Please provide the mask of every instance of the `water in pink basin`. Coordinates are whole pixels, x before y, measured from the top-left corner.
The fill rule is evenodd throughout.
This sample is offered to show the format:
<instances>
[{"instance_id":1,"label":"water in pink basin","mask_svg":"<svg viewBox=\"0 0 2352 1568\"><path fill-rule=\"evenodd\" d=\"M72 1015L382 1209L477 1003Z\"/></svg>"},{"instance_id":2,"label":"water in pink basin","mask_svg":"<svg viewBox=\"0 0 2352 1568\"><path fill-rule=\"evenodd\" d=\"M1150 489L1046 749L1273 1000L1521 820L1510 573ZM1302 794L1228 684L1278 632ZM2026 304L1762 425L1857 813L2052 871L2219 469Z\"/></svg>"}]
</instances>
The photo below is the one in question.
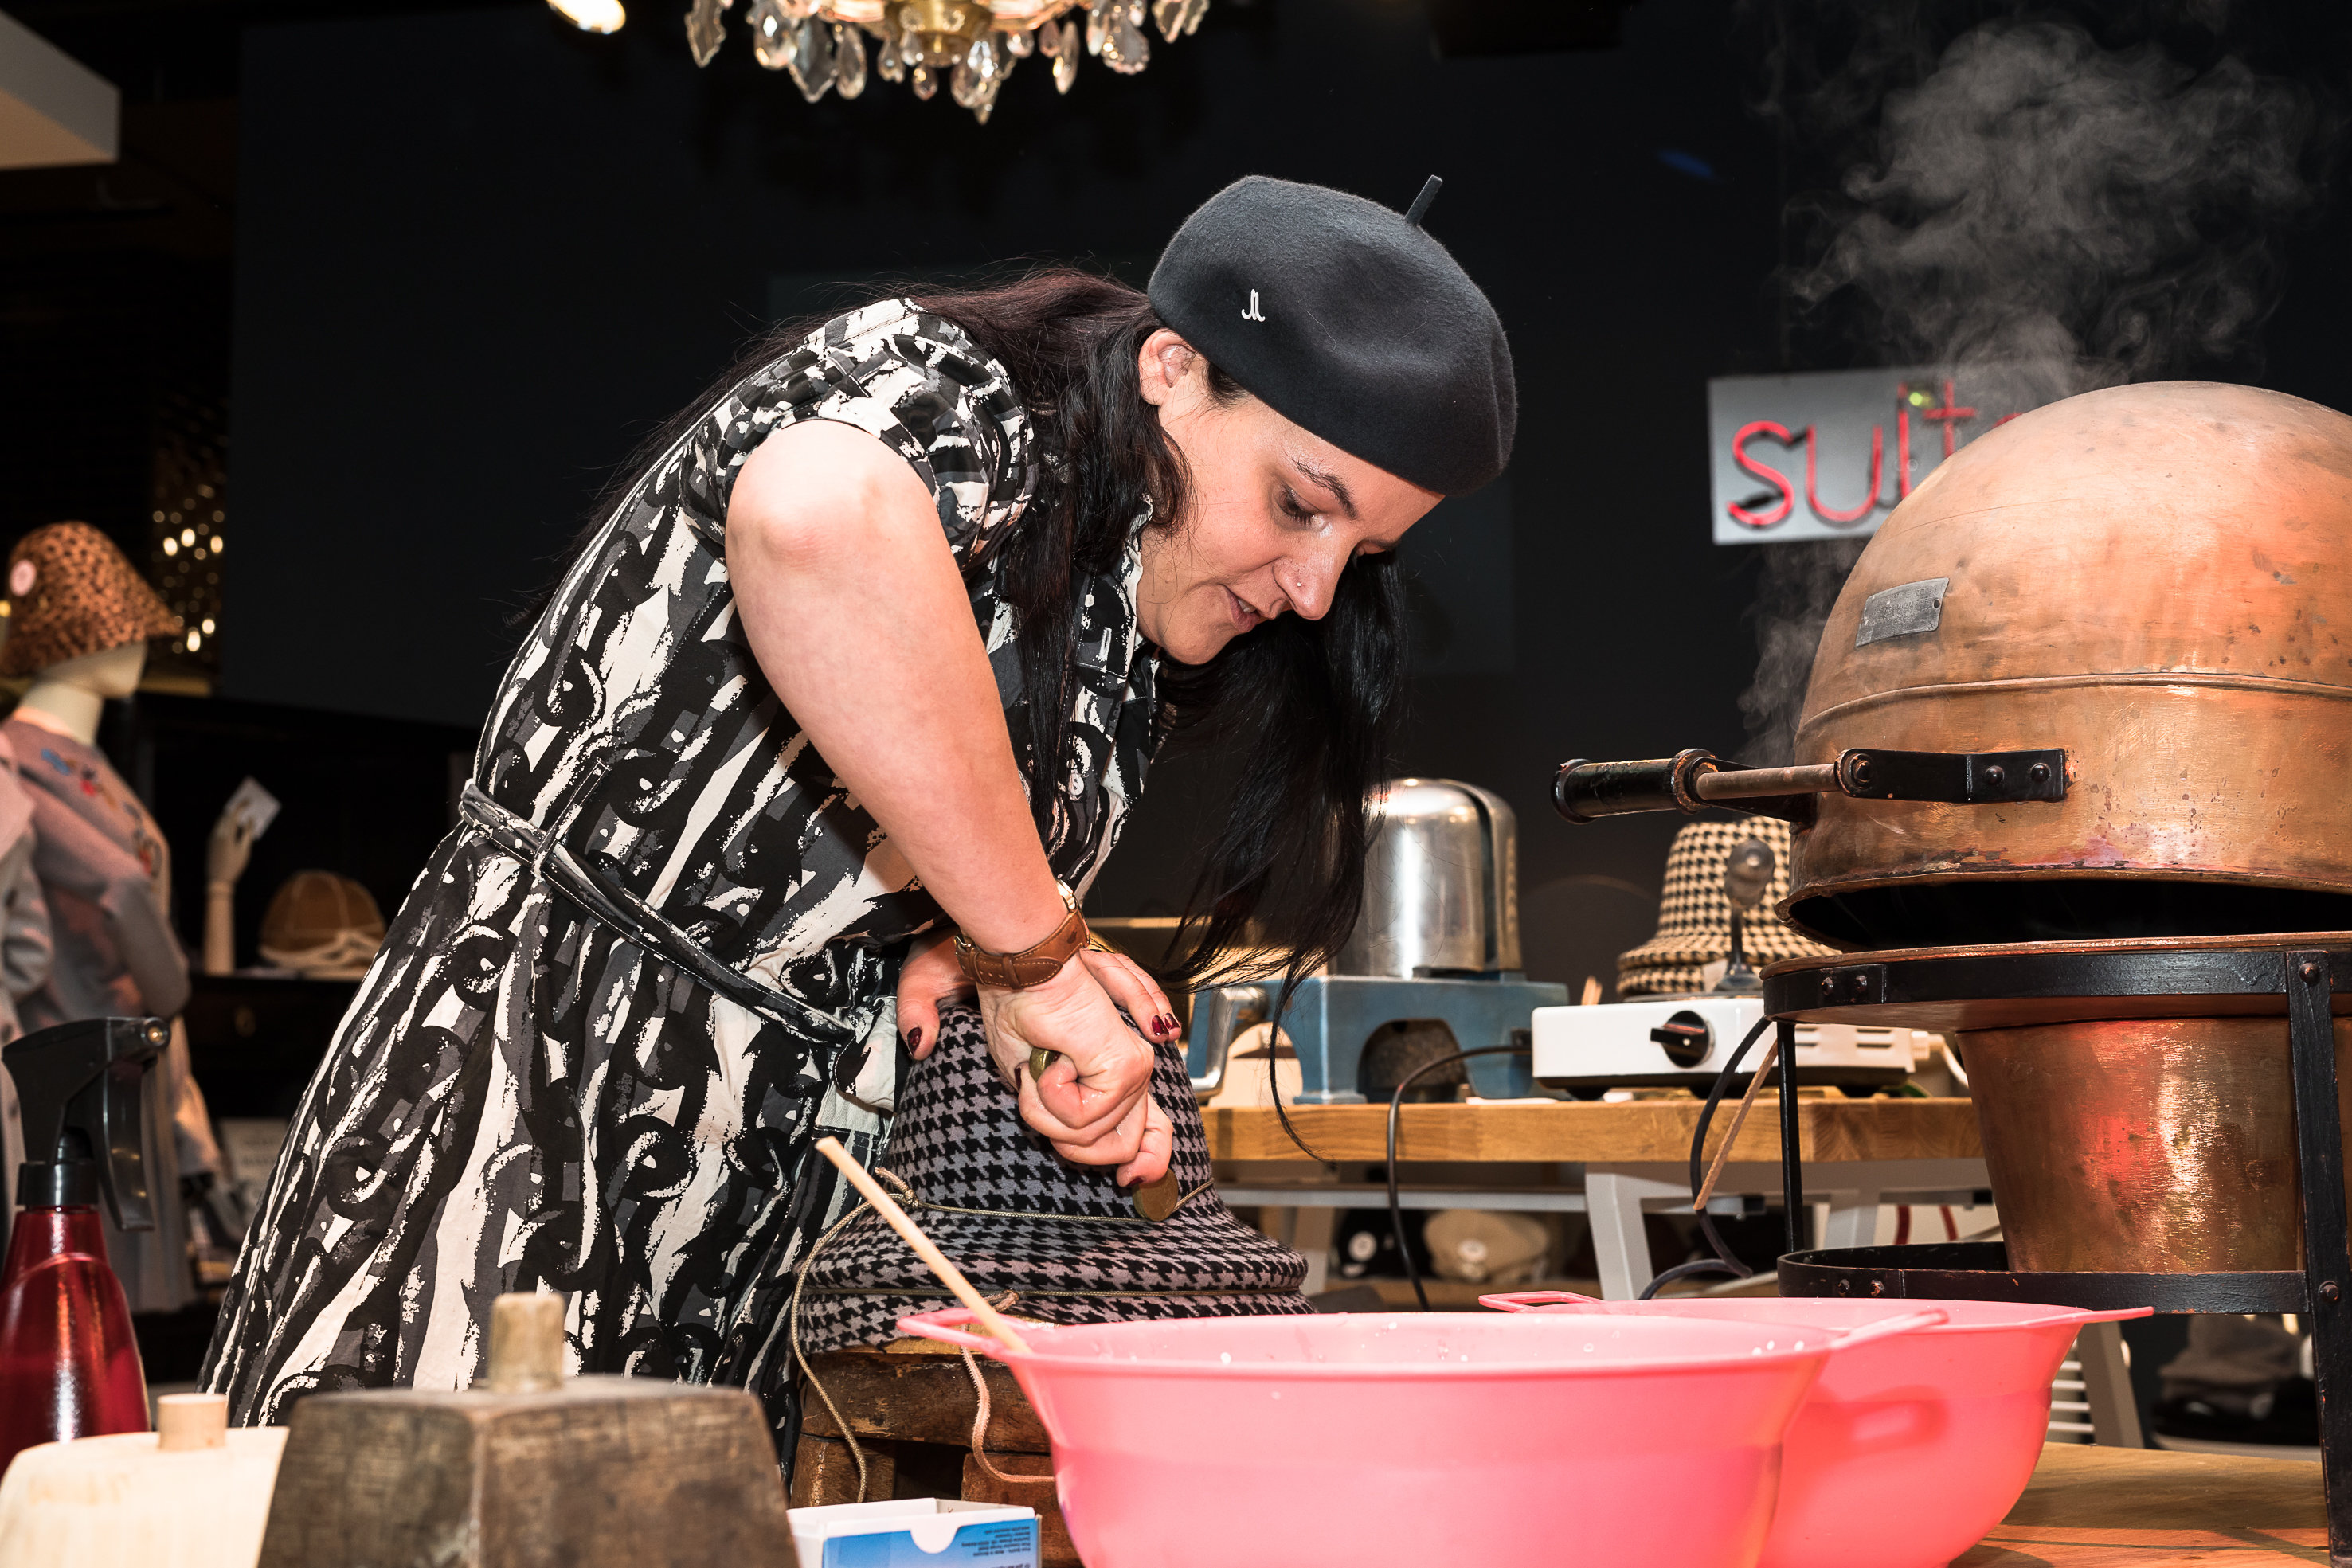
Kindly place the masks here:
<instances>
[{"instance_id":1,"label":"water in pink basin","mask_svg":"<svg viewBox=\"0 0 2352 1568\"><path fill-rule=\"evenodd\" d=\"M1856 1329L1930 1307L1945 1313L1945 1324L1863 1345L1832 1359L1786 1435L1779 1506L1758 1564L1764 1568L1939 1568L1979 1540L2016 1503L2040 1455L2049 1420L2050 1384L2083 1324L2147 1315L2147 1308L2102 1312L2037 1304L1937 1300L1853 1301L1831 1298L1667 1299L1605 1303L1549 1291L1484 1299L1501 1309L1591 1321L1702 1321L1769 1328Z\"/></svg>"},{"instance_id":2,"label":"water in pink basin","mask_svg":"<svg viewBox=\"0 0 2352 1568\"><path fill-rule=\"evenodd\" d=\"M1215 1319L1022 1330L1028 1354L962 1330L968 1315L958 1310L901 1320L902 1330L995 1354L1012 1368L1053 1440L1057 1491L1075 1543L1090 1568L1465 1568L1471 1564L1606 1568L1749 1568L1763 1544L1779 1481L1780 1436L1833 1351L1819 1330L1688 1318L1414 1313ZM1917 1323L1888 1322L1853 1337L1841 1356Z\"/></svg>"}]
</instances>

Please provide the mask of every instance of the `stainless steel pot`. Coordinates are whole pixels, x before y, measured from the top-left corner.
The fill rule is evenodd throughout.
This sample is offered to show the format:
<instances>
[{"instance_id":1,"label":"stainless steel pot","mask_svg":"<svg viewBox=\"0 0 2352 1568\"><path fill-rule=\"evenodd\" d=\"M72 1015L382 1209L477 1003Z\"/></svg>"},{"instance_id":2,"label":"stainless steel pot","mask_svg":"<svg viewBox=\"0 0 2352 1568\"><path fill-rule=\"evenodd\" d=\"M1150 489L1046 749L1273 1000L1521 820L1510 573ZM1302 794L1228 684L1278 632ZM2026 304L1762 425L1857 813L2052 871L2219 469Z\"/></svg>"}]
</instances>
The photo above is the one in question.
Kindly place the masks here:
<instances>
[{"instance_id":1,"label":"stainless steel pot","mask_svg":"<svg viewBox=\"0 0 2352 1568\"><path fill-rule=\"evenodd\" d=\"M1338 975L1412 977L1515 973L1522 968L1517 904L1516 821L1510 808L1494 793L1452 779L1391 779L1373 792L1367 804L1380 818L1368 856L1364 910L1355 932L1332 966Z\"/></svg>"}]
</instances>

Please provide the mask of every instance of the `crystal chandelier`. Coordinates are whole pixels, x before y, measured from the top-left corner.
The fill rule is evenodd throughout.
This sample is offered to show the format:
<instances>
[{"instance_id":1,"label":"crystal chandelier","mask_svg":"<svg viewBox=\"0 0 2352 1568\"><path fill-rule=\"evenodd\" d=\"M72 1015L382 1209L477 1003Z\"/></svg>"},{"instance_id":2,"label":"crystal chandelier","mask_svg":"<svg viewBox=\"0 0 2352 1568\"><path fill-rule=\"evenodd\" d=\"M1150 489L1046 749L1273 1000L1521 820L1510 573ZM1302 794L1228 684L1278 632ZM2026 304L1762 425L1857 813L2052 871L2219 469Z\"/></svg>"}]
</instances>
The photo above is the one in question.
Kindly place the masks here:
<instances>
[{"instance_id":1,"label":"crystal chandelier","mask_svg":"<svg viewBox=\"0 0 2352 1568\"><path fill-rule=\"evenodd\" d=\"M1076 78L1082 49L1121 75L1140 72L1148 63L1147 16L1169 42L1196 30L1210 0L749 0L745 15L755 58L763 68L786 71L812 103L831 90L848 99L861 95L868 80L867 37L876 40L870 70L887 82L906 81L918 98L929 99L945 79L953 100L985 123L1003 82L1019 60L1034 54L1050 60L1056 89L1066 94ZM686 25L690 51L698 66L709 65L725 39L724 17L736 0L692 0ZM620 0L550 0L550 6L584 30L611 33L625 20Z\"/></svg>"}]
</instances>

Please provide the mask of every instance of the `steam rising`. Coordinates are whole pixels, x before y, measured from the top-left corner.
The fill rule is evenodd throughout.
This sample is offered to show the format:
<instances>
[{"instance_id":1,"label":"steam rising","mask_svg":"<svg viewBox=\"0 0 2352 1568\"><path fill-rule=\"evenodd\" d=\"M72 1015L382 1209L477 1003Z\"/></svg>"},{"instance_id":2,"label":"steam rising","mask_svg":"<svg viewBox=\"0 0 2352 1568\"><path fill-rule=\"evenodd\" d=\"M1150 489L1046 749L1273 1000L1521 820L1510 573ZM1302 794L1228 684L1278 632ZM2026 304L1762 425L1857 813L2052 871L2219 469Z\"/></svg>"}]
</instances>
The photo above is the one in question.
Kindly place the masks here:
<instances>
[{"instance_id":1,"label":"steam rising","mask_svg":"<svg viewBox=\"0 0 2352 1568\"><path fill-rule=\"evenodd\" d=\"M1811 670L1823 628L1838 593L1867 541L1856 538L1796 542L1765 548L1755 610L1759 658L1753 684L1738 699L1749 738L1741 758L1756 766L1785 766L1794 760L1794 739Z\"/></svg>"},{"instance_id":2,"label":"steam rising","mask_svg":"<svg viewBox=\"0 0 2352 1568\"><path fill-rule=\"evenodd\" d=\"M1843 187L1851 202L1822 262L1793 283L1800 298L1815 304L1849 287L1862 297L1868 341L1890 362L2019 366L2047 397L2168 374L2231 357L2276 301L2272 232L2315 194L2300 163L2315 120L2307 94L2295 83L2259 77L2232 57L2197 75L2151 45L2105 53L2081 28L2053 22L1994 22L1961 37L1921 85L1886 96L1877 163L1850 170Z\"/></svg>"},{"instance_id":3,"label":"steam rising","mask_svg":"<svg viewBox=\"0 0 2352 1568\"><path fill-rule=\"evenodd\" d=\"M1845 319L1869 362L1952 366L1971 382L1971 400L2014 408L2126 381L2165 378L2248 360L2250 334L2274 307L2278 291L2277 229L2314 204L2322 137L2311 96L2297 83L2259 76L2233 57L2197 72L2150 43L2110 52L2070 23L2009 19L1980 25L1951 43L1916 85L1895 87L1901 51L1860 47L1847 69L1802 98L1769 106L1811 137L1832 134L1858 104L1880 106L1871 154L1844 173L1842 196L1809 198L1797 210L1818 224L1819 260L1787 281L1797 299ZM1740 704L1750 728L1749 761L1785 763L1822 623L1859 549L1843 542L1767 547L1757 612L1760 667ZM1898 36L1917 18L1877 7L1864 42Z\"/></svg>"}]
</instances>

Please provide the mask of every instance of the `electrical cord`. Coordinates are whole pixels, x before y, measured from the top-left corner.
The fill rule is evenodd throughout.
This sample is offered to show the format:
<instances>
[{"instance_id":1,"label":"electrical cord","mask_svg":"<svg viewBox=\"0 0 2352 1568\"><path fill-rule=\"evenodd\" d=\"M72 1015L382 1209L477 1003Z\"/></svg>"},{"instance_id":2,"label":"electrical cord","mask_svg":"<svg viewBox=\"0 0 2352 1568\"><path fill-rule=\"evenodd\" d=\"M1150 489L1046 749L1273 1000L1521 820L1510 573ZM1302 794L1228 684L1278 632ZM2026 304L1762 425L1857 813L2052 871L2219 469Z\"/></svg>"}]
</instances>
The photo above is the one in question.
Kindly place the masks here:
<instances>
[{"instance_id":1,"label":"electrical cord","mask_svg":"<svg viewBox=\"0 0 2352 1568\"><path fill-rule=\"evenodd\" d=\"M1404 1092L1418 1078L1438 1068L1472 1058L1499 1054L1531 1056L1530 1046L1508 1045L1458 1051L1429 1061L1405 1075L1392 1090L1386 1125L1386 1155L1387 1198L1392 1234L1422 1312L1430 1311L1426 1291L1405 1236L1396 1166L1401 1110Z\"/></svg>"},{"instance_id":2,"label":"electrical cord","mask_svg":"<svg viewBox=\"0 0 2352 1568\"><path fill-rule=\"evenodd\" d=\"M1291 973L1286 976L1268 1020L1266 1082L1268 1096L1276 1113L1280 1127L1294 1146L1321 1165L1333 1163L1307 1143L1289 1118L1281 1093L1278 1068L1282 1020L1304 977Z\"/></svg>"},{"instance_id":3,"label":"electrical cord","mask_svg":"<svg viewBox=\"0 0 2352 1568\"><path fill-rule=\"evenodd\" d=\"M1705 1143L1715 1113L1744 1058L1775 1020L1769 1017L1760 1018L1726 1062L1710 1091L1696 1122L1689 1158L1689 1184L1695 1204L1704 1185ZM1736 1258L1713 1226L1711 1216L1702 1209L1698 1213L1699 1227L1717 1257L1692 1260L1658 1273L1640 1293L1638 1300L1652 1300L1664 1286L1699 1274L1723 1273L1742 1279L1751 1277L1755 1270Z\"/></svg>"}]
</instances>

